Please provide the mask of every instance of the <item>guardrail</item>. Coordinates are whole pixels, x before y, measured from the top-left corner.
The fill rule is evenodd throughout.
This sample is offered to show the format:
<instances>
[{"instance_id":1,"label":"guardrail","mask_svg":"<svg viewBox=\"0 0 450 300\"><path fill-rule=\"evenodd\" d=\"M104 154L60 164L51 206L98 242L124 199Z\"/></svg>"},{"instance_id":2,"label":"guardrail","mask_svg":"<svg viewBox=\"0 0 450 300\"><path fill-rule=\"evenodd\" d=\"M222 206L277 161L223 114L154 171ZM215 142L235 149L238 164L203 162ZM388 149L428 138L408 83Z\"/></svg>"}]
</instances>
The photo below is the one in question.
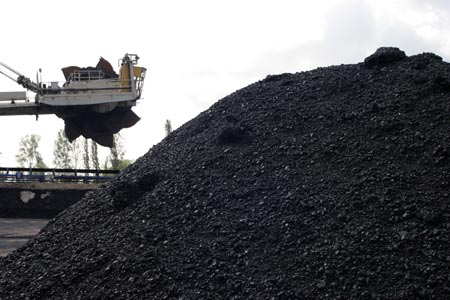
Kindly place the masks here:
<instances>
[{"instance_id":1,"label":"guardrail","mask_svg":"<svg viewBox=\"0 0 450 300\"><path fill-rule=\"evenodd\" d=\"M46 168L14 168L0 167L0 181L5 182L70 182L93 183L105 182L111 179L112 177L120 172L119 170L108 170L86 169L68 169Z\"/></svg>"}]
</instances>

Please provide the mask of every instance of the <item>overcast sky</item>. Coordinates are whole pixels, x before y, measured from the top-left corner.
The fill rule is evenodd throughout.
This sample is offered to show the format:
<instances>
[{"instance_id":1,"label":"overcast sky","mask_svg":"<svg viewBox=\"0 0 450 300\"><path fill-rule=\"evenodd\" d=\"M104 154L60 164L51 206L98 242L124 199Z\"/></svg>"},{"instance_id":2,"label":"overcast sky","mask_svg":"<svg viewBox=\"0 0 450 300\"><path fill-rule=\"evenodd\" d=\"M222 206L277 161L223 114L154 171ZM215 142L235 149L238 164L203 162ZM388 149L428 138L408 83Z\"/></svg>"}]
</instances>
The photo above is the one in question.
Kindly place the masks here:
<instances>
[{"instance_id":1,"label":"overcast sky","mask_svg":"<svg viewBox=\"0 0 450 300\"><path fill-rule=\"evenodd\" d=\"M424 52L434 52L448 61L450 56L450 1L388 0L367 1L357 0L302 1L298 0L193 0L185 1L181 0L75 1L2 1L2 17L0 21L2 40L0 60L33 79L39 67L44 81L64 81L61 68L72 65L94 66L101 55L116 67L118 59L126 53L136 53L141 57L140 65L148 68L143 97L133 109L142 119L134 127L120 131L125 139L126 158L133 159L140 157L164 137L164 121L170 119L175 129L191 119L223 97L271 74L306 71L321 66L360 62L380 46L397 46L410 55ZM0 117L0 166L16 166L15 156L21 136L34 133L41 135L40 149L46 165L53 166L53 144L58 130L64 127L63 121L54 116L43 115L37 122L33 116ZM0 91L15 91L21 88L5 77L0 77ZM107 152L106 148L101 151L103 161Z\"/></svg>"}]
</instances>

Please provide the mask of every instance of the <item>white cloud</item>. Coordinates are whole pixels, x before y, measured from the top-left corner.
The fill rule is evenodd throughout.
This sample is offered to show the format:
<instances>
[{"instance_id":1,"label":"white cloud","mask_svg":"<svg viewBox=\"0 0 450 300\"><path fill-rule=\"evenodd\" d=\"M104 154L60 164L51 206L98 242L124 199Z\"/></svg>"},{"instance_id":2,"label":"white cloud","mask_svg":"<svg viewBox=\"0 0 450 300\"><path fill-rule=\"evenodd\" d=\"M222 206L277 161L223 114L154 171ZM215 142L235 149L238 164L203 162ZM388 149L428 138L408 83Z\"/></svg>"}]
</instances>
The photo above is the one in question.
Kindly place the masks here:
<instances>
[{"instance_id":1,"label":"white cloud","mask_svg":"<svg viewBox=\"0 0 450 300\"><path fill-rule=\"evenodd\" d=\"M300 43L288 49L267 53L260 55L250 68L240 75L245 76L263 76L268 73L273 74L287 72L296 72L317 67L345 63L354 63L363 61L365 57L374 52L378 47L387 46L399 47L409 55L425 52L436 52L443 55L440 51L445 47L444 38L436 38L444 21L439 18L429 16L430 12L423 12L421 7L413 6L407 7L395 5L391 2L355 1L345 1L328 12L324 17L323 34L321 39L304 43ZM412 22L407 22L406 15L425 15L417 26ZM434 33L426 36L426 31Z\"/></svg>"}]
</instances>

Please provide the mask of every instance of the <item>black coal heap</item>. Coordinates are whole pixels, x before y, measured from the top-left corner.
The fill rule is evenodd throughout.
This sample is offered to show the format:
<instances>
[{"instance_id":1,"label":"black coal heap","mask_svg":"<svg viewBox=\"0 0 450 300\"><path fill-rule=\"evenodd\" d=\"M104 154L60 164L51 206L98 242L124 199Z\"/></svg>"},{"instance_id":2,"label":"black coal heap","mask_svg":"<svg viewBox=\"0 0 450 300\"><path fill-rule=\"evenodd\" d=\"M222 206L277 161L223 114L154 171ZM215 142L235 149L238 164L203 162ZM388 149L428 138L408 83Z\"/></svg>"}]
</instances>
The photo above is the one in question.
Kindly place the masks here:
<instances>
[{"instance_id":1,"label":"black coal heap","mask_svg":"<svg viewBox=\"0 0 450 300\"><path fill-rule=\"evenodd\" d=\"M434 54L426 53L409 57L396 48L383 48L360 64L335 66L300 73L271 76L229 95L174 132L111 182L58 216L31 242L0 261L0 299L434 299L450 299L450 65Z\"/></svg>"}]
</instances>

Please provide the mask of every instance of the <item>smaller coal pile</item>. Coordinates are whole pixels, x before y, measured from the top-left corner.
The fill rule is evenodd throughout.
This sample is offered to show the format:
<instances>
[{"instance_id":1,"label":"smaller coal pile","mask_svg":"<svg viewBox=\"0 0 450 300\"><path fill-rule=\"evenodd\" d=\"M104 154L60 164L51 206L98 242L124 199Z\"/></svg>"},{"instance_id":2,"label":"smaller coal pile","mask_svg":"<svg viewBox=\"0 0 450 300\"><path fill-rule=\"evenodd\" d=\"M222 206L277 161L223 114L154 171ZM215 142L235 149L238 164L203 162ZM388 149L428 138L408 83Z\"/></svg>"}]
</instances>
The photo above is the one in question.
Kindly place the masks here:
<instances>
[{"instance_id":1,"label":"smaller coal pile","mask_svg":"<svg viewBox=\"0 0 450 300\"><path fill-rule=\"evenodd\" d=\"M59 215L31 242L0 261L0 299L381 299L450 299L450 65L434 54L426 53L408 57L397 48L381 48L362 63L321 68L307 72L272 76L229 95L171 134L110 183Z\"/></svg>"}]
</instances>

